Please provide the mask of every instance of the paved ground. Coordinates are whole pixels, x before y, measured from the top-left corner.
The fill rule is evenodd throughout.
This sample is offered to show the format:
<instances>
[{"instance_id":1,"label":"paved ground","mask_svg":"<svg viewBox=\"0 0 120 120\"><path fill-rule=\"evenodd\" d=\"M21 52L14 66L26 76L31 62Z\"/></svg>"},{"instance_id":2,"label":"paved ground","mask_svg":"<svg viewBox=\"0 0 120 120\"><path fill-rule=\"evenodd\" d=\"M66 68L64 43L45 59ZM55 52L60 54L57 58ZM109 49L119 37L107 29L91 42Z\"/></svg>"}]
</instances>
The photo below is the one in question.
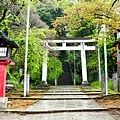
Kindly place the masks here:
<instances>
[{"instance_id":1,"label":"paved ground","mask_svg":"<svg viewBox=\"0 0 120 120\"><path fill-rule=\"evenodd\" d=\"M82 94L82 92L80 92L80 90L78 86L77 87L71 86L58 86L60 87L56 87L50 88L52 89L48 91L51 93L51 92L54 94L50 95L44 95L42 98L46 100L40 100L35 104L27 108L29 109L26 110L40 110L44 111L57 110L69 110L74 109L72 110L78 109L95 108L102 108L101 106L96 103L92 100L82 100L83 97L84 98L88 98L88 96L83 94L83 95L76 95L76 93L79 94L81 93ZM61 91L63 94L62 96L62 94L60 95ZM58 94L58 95L56 94L57 92ZM81 99L77 99L80 98L81 98ZM66 93L68 94L65 94ZM54 100L51 100L52 99Z\"/></svg>"},{"instance_id":2,"label":"paved ground","mask_svg":"<svg viewBox=\"0 0 120 120\"><path fill-rule=\"evenodd\" d=\"M91 109L105 109L104 108L91 99L86 99L84 98L88 98L88 96L83 94L84 93L80 92L79 86L60 86L56 87L52 87L48 92L49 93L54 93L52 94L47 94L43 96L42 100L40 100L36 103L34 105L30 106L25 110L28 111L39 111L44 112L46 113L37 114L25 115L13 114L9 113L5 114L6 113L0 113L0 120L119 120L119 117L118 119L114 118L104 111L98 111L100 112L94 111ZM89 111L84 111L85 109ZM75 95L78 94L80 95ZM82 99L83 97L84 99Z\"/></svg>"}]
</instances>

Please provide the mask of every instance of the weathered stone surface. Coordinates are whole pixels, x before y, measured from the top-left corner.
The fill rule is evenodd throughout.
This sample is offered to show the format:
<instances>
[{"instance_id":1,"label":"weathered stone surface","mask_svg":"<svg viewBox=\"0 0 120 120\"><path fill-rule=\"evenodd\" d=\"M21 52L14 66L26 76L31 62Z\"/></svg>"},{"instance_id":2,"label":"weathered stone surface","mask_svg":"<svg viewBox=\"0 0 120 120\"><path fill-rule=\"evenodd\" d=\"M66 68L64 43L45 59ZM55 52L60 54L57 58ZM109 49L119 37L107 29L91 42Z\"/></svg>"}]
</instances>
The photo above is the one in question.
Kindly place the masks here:
<instances>
[{"instance_id":1,"label":"weathered stone surface","mask_svg":"<svg viewBox=\"0 0 120 120\"><path fill-rule=\"evenodd\" d=\"M104 71L101 75L101 85L102 89L101 87L102 93L103 95L106 94L106 85L105 80L105 76Z\"/></svg>"},{"instance_id":2,"label":"weathered stone surface","mask_svg":"<svg viewBox=\"0 0 120 120\"><path fill-rule=\"evenodd\" d=\"M114 73L112 76L113 84L115 92L116 91L118 91L118 82L117 73Z\"/></svg>"},{"instance_id":3,"label":"weathered stone surface","mask_svg":"<svg viewBox=\"0 0 120 120\"><path fill-rule=\"evenodd\" d=\"M117 91L120 92L120 65L118 63L117 68L117 73L118 83L118 87Z\"/></svg>"}]
</instances>

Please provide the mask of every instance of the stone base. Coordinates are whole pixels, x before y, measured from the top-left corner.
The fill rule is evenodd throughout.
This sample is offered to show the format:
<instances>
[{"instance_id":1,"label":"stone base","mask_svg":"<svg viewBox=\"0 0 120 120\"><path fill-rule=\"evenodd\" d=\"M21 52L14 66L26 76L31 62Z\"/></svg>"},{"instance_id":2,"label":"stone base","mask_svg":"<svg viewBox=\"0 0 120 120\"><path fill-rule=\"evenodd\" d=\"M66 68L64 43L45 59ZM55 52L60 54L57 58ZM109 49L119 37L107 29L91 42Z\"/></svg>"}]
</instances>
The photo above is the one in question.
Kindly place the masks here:
<instances>
[{"instance_id":1,"label":"stone base","mask_svg":"<svg viewBox=\"0 0 120 120\"><path fill-rule=\"evenodd\" d=\"M4 98L0 97L0 108L3 109L7 109L8 105L8 100L5 96Z\"/></svg>"},{"instance_id":2,"label":"stone base","mask_svg":"<svg viewBox=\"0 0 120 120\"><path fill-rule=\"evenodd\" d=\"M88 89L91 88L91 87L88 81L82 81L82 84L79 86L84 89Z\"/></svg>"},{"instance_id":3,"label":"stone base","mask_svg":"<svg viewBox=\"0 0 120 120\"><path fill-rule=\"evenodd\" d=\"M90 85L88 81L82 81L82 84L81 85L89 86Z\"/></svg>"},{"instance_id":4,"label":"stone base","mask_svg":"<svg viewBox=\"0 0 120 120\"><path fill-rule=\"evenodd\" d=\"M41 89L49 89L49 85L44 81L43 80L40 86Z\"/></svg>"},{"instance_id":5,"label":"stone base","mask_svg":"<svg viewBox=\"0 0 120 120\"><path fill-rule=\"evenodd\" d=\"M48 85L46 81L42 81L41 86L48 87Z\"/></svg>"}]
</instances>

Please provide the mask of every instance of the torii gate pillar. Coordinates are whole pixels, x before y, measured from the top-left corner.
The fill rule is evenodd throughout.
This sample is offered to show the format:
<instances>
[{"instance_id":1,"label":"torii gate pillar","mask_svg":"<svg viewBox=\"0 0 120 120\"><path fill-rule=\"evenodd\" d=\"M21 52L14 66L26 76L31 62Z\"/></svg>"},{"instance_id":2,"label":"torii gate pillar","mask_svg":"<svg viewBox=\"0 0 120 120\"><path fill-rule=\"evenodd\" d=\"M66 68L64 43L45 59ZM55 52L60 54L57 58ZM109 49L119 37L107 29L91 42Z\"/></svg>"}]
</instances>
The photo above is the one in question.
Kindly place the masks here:
<instances>
[{"instance_id":1,"label":"torii gate pillar","mask_svg":"<svg viewBox=\"0 0 120 120\"><path fill-rule=\"evenodd\" d=\"M82 69L82 84L88 84L87 75L87 71L86 62L86 58L85 47L85 43L83 42L81 42L81 55Z\"/></svg>"},{"instance_id":2,"label":"torii gate pillar","mask_svg":"<svg viewBox=\"0 0 120 120\"><path fill-rule=\"evenodd\" d=\"M41 87L48 87L47 80L47 62L48 54L48 50L45 49L44 54L43 62L42 71L42 82ZM45 45L45 46L48 45L47 41Z\"/></svg>"}]
</instances>

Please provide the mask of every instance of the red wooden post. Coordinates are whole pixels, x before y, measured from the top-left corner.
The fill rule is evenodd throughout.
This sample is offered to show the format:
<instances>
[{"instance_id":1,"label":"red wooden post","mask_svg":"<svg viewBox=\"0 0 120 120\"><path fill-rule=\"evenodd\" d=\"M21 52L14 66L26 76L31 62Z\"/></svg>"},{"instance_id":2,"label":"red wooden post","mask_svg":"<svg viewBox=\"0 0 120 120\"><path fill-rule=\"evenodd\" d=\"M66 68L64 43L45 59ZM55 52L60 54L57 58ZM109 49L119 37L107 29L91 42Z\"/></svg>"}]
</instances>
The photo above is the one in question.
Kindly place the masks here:
<instances>
[{"instance_id":1,"label":"red wooden post","mask_svg":"<svg viewBox=\"0 0 120 120\"><path fill-rule=\"evenodd\" d=\"M6 68L9 63L9 60L4 60L6 61L0 61L0 97L5 97L6 83Z\"/></svg>"}]
</instances>

